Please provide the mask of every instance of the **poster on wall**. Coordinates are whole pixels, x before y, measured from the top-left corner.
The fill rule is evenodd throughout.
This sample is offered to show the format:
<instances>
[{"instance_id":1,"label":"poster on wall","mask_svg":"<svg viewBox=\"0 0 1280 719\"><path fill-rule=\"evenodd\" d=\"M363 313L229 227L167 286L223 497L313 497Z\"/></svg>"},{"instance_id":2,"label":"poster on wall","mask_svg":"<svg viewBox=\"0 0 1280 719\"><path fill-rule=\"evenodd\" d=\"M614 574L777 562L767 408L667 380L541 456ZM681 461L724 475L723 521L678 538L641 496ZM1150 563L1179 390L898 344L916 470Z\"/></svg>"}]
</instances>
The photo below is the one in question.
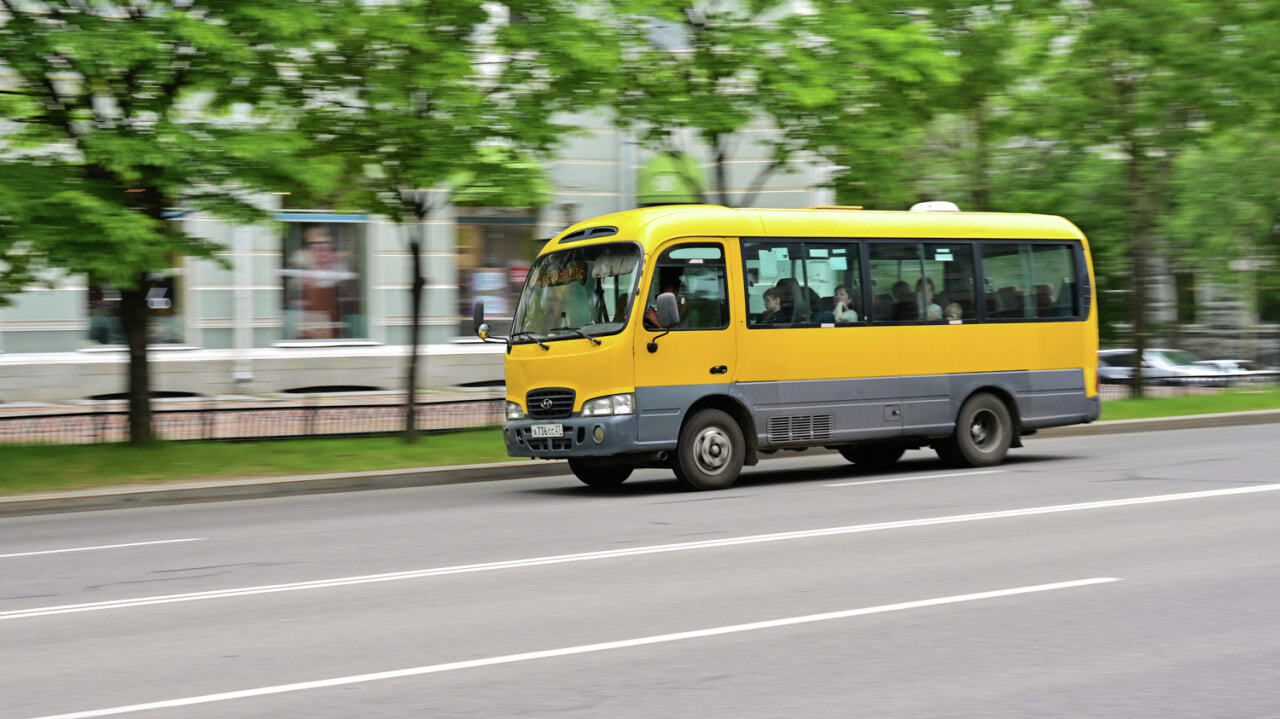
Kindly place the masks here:
<instances>
[{"instance_id":1,"label":"poster on wall","mask_svg":"<svg viewBox=\"0 0 1280 719\"><path fill-rule=\"evenodd\" d=\"M362 296L361 239L365 225L358 223L300 223L288 223L283 241L283 268L280 272L283 280L284 330L286 339L313 340L362 338L366 335Z\"/></svg>"}]
</instances>

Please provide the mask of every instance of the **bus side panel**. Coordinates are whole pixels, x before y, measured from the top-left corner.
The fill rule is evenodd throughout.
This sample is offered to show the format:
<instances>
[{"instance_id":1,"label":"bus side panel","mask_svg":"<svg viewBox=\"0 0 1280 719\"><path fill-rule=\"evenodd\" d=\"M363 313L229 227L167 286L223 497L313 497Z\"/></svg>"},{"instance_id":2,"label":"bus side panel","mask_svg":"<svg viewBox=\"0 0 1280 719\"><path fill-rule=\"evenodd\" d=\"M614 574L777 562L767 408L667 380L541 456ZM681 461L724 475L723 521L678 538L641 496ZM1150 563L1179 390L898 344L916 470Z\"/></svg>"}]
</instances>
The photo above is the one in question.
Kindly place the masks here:
<instances>
[{"instance_id":1,"label":"bus side panel","mask_svg":"<svg viewBox=\"0 0 1280 719\"><path fill-rule=\"evenodd\" d=\"M745 325L736 325L738 329L739 365L736 380L743 382L786 381L865 377L897 377L900 373L900 326L872 327L864 326L762 329L746 329Z\"/></svg>"},{"instance_id":2,"label":"bus side panel","mask_svg":"<svg viewBox=\"0 0 1280 719\"><path fill-rule=\"evenodd\" d=\"M1020 401L1022 424L1023 429L1030 429L1079 423L1085 421L1091 421L1097 417L1097 399L1086 395L1085 373L1083 369L1049 370L1030 373L1030 385L1025 401Z\"/></svg>"},{"instance_id":3,"label":"bus side panel","mask_svg":"<svg viewBox=\"0 0 1280 719\"><path fill-rule=\"evenodd\" d=\"M738 326L739 347L735 394L752 411L761 443L771 445L767 430L771 417L776 423L788 422L801 427L808 421L833 421L831 441L896 437L901 429L900 326L876 327L861 326L769 329L747 329L745 323Z\"/></svg>"},{"instance_id":4,"label":"bus side panel","mask_svg":"<svg viewBox=\"0 0 1280 719\"><path fill-rule=\"evenodd\" d=\"M796 444L822 444L893 438L900 436L902 424L901 415L897 408L901 380L896 377L737 383L732 395L749 408L756 426L757 440L761 446Z\"/></svg>"}]
</instances>

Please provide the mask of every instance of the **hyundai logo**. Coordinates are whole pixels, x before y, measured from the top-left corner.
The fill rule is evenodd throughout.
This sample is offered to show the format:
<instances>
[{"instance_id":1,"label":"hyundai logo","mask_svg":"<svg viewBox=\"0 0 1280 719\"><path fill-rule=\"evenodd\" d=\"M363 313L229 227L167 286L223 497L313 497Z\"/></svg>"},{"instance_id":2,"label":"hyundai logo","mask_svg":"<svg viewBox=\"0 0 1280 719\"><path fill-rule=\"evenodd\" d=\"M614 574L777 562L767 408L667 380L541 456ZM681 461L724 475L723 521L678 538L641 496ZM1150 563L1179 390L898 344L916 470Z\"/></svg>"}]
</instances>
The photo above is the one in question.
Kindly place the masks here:
<instances>
[{"instance_id":1,"label":"hyundai logo","mask_svg":"<svg viewBox=\"0 0 1280 719\"><path fill-rule=\"evenodd\" d=\"M550 409L553 405L553 400L549 399L542 399L539 405L541 409L546 410Z\"/></svg>"}]
</instances>

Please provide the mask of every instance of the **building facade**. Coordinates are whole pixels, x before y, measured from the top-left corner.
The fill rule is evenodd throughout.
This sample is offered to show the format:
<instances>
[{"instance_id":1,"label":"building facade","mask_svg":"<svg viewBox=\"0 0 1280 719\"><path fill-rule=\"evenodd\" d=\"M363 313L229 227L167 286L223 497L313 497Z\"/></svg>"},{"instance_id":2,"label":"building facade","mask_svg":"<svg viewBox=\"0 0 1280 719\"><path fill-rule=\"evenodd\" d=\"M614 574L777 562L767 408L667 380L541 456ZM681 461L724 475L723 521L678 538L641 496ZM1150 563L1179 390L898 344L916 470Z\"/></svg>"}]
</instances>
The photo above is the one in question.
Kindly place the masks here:
<instances>
[{"instance_id":1,"label":"building facade","mask_svg":"<svg viewBox=\"0 0 1280 719\"><path fill-rule=\"evenodd\" d=\"M283 208L282 194L273 197L275 224L239 225L193 213L174 217L186 231L224 247L215 261L176 257L171 268L154 276L148 295L152 316L152 376L155 391L180 396L265 395L288 392L401 390L411 322L409 228L369 214ZM690 141L688 154L673 164L670 155L647 152L602 115L573 118L589 130L570 139L546 170L554 195L543 208L445 207L422 227L426 286L421 311L423 367L420 390L495 385L502 381L502 348L480 343L469 333L471 303L482 298L496 333L504 333L529 266L543 242L568 225L599 215L647 204L698 201L696 183L683 168L705 169L706 156ZM29 288L0 311L0 403L72 401L116 395L125 391L125 354L118 319L118 294L108 287L89 287L81 277L66 277L51 288ZM802 162L772 176L754 197L756 207L801 207L834 203L830 191L822 187L828 169L816 162ZM763 126L742 131L738 149L728 164L729 196L741 198L770 156L763 140L771 130Z\"/></svg>"}]
</instances>

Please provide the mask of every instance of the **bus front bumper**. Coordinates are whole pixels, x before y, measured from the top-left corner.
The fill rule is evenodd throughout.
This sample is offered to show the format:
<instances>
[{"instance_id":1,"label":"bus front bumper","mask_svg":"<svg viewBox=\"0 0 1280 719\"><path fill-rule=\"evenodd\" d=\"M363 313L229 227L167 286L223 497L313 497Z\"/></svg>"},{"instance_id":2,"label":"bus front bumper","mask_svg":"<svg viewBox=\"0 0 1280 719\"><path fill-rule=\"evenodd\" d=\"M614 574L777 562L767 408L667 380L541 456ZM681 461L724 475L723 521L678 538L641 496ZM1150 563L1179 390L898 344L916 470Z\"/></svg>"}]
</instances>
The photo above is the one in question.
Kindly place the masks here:
<instances>
[{"instance_id":1,"label":"bus front bumper","mask_svg":"<svg viewBox=\"0 0 1280 719\"><path fill-rule=\"evenodd\" d=\"M504 425L504 437L508 453L512 457L556 458L604 456L630 453L637 451L637 418L635 414L595 417L573 417L556 420L532 420L528 419L507 421ZM535 431L540 434L556 433L555 427L560 427L559 436L535 436Z\"/></svg>"}]
</instances>

